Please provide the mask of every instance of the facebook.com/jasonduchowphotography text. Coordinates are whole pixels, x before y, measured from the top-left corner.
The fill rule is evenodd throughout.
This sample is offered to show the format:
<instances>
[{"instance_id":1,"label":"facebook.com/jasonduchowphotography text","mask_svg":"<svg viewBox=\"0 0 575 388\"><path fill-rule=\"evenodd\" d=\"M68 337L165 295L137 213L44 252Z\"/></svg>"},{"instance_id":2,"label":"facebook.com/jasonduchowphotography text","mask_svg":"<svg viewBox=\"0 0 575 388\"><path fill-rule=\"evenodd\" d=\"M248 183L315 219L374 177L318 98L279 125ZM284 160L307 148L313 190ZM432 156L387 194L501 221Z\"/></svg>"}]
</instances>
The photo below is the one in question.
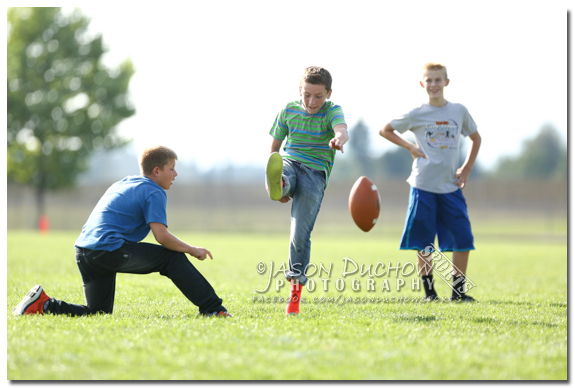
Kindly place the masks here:
<instances>
[{"instance_id":1,"label":"facebook.com/jasonduchowphotography text","mask_svg":"<svg viewBox=\"0 0 575 388\"><path fill-rule=\"evenodd\" d=\"M340 261L325 263L310 263L306 268L302 268L301 273L305 273L308 280L303 287L307 295L303 294L300 303L330 304L420 303L425 301L421 276L421 270L416 263L408 262L404 263L387 261L380 261L376 263L366 263L343 256ZM289 303L289 282L284 275L290 270L288 262L265 261L257 262L256 270L261 279L252 298L252 303ZM421 253L432 256L426 258L429 265L425 272L432 271L436 282L442 281L452 289L466 293L477 285L466 276L462 289L457 289L458 285L452 283L454 266L451 260L433 245ZM438 298L435 302L449 302L449 297ZM296 267L291 269L297 274L300 270Z\"/></svg>"}]
</instances>

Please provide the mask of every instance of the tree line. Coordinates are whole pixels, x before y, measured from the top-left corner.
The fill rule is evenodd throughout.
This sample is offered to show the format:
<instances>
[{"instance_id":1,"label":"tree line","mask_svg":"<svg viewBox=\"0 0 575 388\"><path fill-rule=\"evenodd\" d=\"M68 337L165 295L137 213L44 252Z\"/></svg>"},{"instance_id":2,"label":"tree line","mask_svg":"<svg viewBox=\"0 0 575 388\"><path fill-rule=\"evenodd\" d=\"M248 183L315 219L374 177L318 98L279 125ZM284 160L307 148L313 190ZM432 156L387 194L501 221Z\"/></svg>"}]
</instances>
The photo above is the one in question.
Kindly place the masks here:
<instances>
[{"instance_id":1,"label":"tree line","mask_svg":"<svg viewBox=\"0 0 575 388\"><path fill-rule=\"evenodd\" d=\"M475 178L517 180L529 180L533 179L546 180L566 180L568 176L568 159L567 146L555 126L548 124L541 127L538 133L532 138L524 141L520 154L516 156L504 156L500 157L493 168L488 170L482 166L480 162L476 161L471 176ZM349 157L341 158L337 161L338 166L333 173L342 176L357 176L364 175L376 178L391 179L407 178L410 174L413 158L408 151L398 146L379 155L374 155L371 146L370 132L374 132L361 120L350 129L350 139L348 143ZM464 144L461 148L460 159L462 164L466 156L467 150Z\"/></svg>"},{"instance_id":2,"label":"tree line","mask_svg":"<svg viewBox=\"0 0 575 388\"><path fill-rule=\"evenodd\" d=\"M105 68L101 60L105 52L101 35L92 36L88 34L89 20L77 10L69 15L64 15L59 7L35 7L31 8L8 8L7 81L7 180L35 188L39 219L44 212L46 192L75 187L80 176L88 170L90 161L98 151L118 149L128 143L115 132L118 123L136 113L130 101L128 87L134 72L133 64L128 58L116 69ZM494 171L487 172L477 162L472 175L508 179L567 179L567 150L556 130L546 125L535 138L525 142L522 152L518 157L502 157ZM369 129L361 120L350 131L349 156L338 158L334 175L353 177L361 175L386 178L406 178L409 174L412 162L411 154L400 147L376 156L370 151ZM256 177L260 173L254 171L252 175Z\"/></svg>"},{"instance_id":3,"label":"tree line","mask_svg":"<svg viewBox=\"0 0 575 388\"><path fill-rule=\"evenodd\" d=\"M128 86L134 71L132 63L128 60L124 61L118 69L107 69L102 62L102 57L105 52L101 35L93 36L88 35L89 20L76 11L70 15L63 14L60 8L48 7L8 8L7 77L7 177L9 181L25 184L35 188L39 218L44 212L46 192L75 186L79 175L86 171L91 154L100 149L112 149L125 145L126 141L118 136L115 130L117 124L136 112L128 97Z\"/></svg>"}]
</instances>

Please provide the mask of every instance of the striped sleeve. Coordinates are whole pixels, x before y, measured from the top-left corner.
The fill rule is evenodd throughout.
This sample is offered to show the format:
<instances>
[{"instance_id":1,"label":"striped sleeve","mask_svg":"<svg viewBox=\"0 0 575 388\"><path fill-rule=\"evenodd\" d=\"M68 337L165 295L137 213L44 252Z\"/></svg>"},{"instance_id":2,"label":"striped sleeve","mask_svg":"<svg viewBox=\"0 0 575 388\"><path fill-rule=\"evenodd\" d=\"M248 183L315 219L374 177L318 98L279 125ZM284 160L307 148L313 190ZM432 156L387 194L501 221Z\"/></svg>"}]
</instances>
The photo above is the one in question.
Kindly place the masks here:
<instances>
[{"instance_id":1,"label":"striped sleeve","mask_svg":"<svg viewBox=\"0 0 575 388\"><path fill-rule=\"evenodd\" d=\"M285 108L280 111L276 117L275 121L269 133L272 137L279 141L283 141L288 134L289 133L289 129L286 123L285 118Z\"/></svg>"},{"instance_id":2,"label":"striped sleeve","mask_svg":"<svg viewBox=\"0 0 575 388\"><path fill-rule=\"evenodd\" d=\"M337 105L333 105L330 109L328 113L328 119L330 123L332 129L336 126L340 124L346 124L345 118L341 106Z\"/></svg>"}]
</instances>

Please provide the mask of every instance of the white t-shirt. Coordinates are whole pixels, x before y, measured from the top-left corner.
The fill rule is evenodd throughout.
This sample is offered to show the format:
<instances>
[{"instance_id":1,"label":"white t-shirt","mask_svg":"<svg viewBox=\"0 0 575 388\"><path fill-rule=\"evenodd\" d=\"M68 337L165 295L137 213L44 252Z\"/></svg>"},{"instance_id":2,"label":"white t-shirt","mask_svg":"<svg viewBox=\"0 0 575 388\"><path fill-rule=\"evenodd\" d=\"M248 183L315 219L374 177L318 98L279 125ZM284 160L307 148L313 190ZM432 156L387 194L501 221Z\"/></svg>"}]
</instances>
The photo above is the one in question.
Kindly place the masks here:
<instances>
[{"instance_id":1,"label":"white t-shirt","mask_svg":"<svg viewBox=\"0 0 575 388\"><path fill-rule=\"evenodd\" d=\"M456 171L459 167L459 161L460 135L469 136L477 131L477 126L465 106L460 104L447 102L443 107L435 107L427 103L390 122L391 127L401 134L409 130L414 133L418 147L428 158L417 157L412 164L412 171L407 181L412 187L435 193L449 193L457 190L455 175Z\"/></svg>"}]
</instances>

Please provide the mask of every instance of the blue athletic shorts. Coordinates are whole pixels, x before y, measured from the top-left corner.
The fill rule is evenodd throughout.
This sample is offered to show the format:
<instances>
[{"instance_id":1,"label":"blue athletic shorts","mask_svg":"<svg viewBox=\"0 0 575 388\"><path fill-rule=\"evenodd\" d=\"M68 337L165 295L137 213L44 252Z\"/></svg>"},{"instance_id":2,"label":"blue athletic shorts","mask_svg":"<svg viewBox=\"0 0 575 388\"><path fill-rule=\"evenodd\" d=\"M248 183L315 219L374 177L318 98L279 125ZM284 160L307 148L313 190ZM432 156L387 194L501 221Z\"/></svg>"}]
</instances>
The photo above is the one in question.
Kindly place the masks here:
<instances>
[{"instance_id":1,"label":"blue athletic shorts","mask_svg":"<svg viewBox=\"0 0 575 388\"><path fill-rule=\"evenodd\" d=\"M405 250L424 250L434 242L437 235L438 247L441 251L468 251L474 249L473 238L471 227L467 211L467 205L461 189L445 194L436 194L411 187L409 203L400 249Z\"/></svg>"}]
</instances>

